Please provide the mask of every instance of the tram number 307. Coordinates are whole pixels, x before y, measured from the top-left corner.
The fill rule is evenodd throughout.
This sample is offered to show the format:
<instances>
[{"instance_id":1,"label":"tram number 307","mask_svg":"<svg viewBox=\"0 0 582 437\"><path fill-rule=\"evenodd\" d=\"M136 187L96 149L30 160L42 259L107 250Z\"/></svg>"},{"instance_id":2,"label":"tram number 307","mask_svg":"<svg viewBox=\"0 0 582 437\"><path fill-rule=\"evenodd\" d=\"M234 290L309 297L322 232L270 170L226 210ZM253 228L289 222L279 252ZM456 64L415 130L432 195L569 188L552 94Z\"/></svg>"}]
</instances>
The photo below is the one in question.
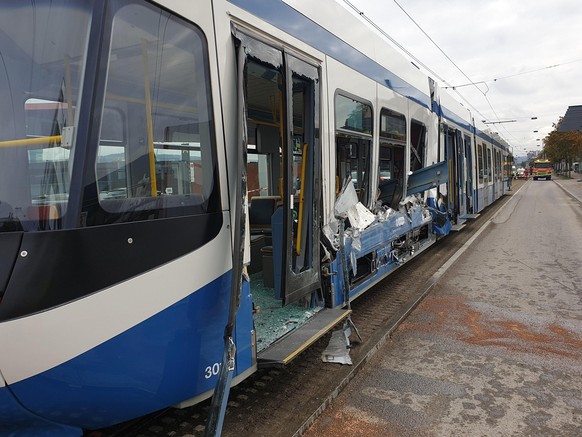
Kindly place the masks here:
<instances>
[{"instance_id":1,"label":"tram number 307","mask_svg":"<svg viewBox=\"0 0 582 437\"><path fill-rule=\"evenodd\" d=\"M204 375L205 379L208 379L214 376L218 375L221 367L221 363L216 362L211 365L212 366L208 366L205 368Z\"/></svg>"}]
</instances>

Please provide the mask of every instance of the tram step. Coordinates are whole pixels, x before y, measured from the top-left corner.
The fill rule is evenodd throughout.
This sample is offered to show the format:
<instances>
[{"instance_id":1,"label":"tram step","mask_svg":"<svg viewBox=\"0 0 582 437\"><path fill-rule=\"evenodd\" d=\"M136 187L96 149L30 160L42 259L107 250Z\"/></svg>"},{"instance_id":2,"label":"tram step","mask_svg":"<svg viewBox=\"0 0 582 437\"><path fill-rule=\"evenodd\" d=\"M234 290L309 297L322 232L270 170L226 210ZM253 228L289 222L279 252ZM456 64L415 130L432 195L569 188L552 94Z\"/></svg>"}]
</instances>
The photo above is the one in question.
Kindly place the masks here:
<instances>
[{"instance_id":1,"label":"tram step","mask_svg":"<svg viewBox=\"0 0 582 437\"><path fill-rule=\"evenodd\" d=\"M480 214L476 213L478 214L468 214L460 215L459 217L463 219L469 220L470 219L476 219Z\"/></svg>"},{"instance_id":2,"label":"tram step","mask_svg":"<svg viewBox=\"0 0 582 437\"><path fill-rule=\"evenodd\" d=\"M259 367L267 367L287 364L322 336L347 317L351 312L351 310L325 308L317 313L302 326L292 331L259 353L257 357Z\"/></svg>"},{"instance_id":3,"label":"tram step","mask_svg":"<svg viewBox=\"0 0 582 437\"><path fill-rule=\"evenodd\" d=\"M462 224L456 224L452 226L451 231L452 231L456 232L461 230L462 229L466 226L464 223L460 223Z\"/></svg>"}]
</instances>

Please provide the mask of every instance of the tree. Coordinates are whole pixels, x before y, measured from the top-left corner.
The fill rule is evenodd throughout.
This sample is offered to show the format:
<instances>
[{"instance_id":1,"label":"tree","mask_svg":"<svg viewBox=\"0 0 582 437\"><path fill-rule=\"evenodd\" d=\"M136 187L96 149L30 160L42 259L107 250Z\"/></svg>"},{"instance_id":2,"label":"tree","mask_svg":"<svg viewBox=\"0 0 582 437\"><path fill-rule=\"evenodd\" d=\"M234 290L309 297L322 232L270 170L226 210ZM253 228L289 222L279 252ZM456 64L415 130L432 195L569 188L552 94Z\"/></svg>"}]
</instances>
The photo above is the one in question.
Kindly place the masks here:
<instances>
[{"instance_id":1,"label":"tree","mask_svg":"<svg viewBox=\"0 0 582 437\"><path fill-rule=\"evenodd\" d=\"M544 156L555 164L559 164L564 160L567 165L567 170L570 171L573 161L578 157L582 155L582 133L579 131L568 131L562 132L558 131L559 123L558 126L554 125L555 129L544 138L544 145L543 152Z\"/></svg>"}]
</instances>

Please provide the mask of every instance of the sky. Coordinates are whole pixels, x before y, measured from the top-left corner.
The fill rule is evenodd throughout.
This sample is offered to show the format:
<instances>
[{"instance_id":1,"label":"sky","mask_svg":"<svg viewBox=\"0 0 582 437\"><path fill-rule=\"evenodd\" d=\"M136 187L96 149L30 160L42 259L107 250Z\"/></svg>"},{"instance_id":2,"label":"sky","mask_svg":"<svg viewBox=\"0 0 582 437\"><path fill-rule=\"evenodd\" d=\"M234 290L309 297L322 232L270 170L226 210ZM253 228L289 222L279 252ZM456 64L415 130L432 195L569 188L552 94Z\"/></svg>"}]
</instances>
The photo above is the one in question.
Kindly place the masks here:
<instances>
[{"instance_id":1,"label":"sky","mask_svg":"<svg viewBox=\"0 0 582 437\"><path fill-rule=\"evenodd\" d=\"M552 124L565 114L568 106L582 105L582 45L580 35L582 23L582 2L578 0L347 0L347 4L352 6L378 26L419 61L414 62L426 73L437 80L441 87L452 86L449 92L470 109L476 119L483 120L513 147L515 156L523 156L529 151L539 151L543 146L543 138L554 129Z\"/></svg>"}]
</instances>

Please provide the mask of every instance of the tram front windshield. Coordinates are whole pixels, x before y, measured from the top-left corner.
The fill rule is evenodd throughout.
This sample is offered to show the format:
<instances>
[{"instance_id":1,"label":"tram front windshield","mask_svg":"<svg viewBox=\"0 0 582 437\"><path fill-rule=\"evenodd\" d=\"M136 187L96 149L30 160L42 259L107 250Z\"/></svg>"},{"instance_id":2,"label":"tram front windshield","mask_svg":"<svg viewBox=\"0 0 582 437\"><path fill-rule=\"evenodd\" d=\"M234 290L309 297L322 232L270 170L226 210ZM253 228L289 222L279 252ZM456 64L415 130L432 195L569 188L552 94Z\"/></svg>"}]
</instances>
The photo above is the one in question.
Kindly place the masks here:
<instances>
[{"instance_id":1,"label":"tram front windshield","mask_svg":"<svg viewBox=\"0 0 582 437\"><path fill-rule=\"evenodd\" d=\"M73 155L72 140L76 110L80 99L81 77L84 66L90 16L87 10L71 1L38 2L24 6L21 0L2 1L0 8L0 231L26 230L26 223L37 229L33 223L44 217L55 217L66 213L67 202L70 185L71 159Z\"/></svg>"},{"instance_id":2,"label":"tram front windshield","mask_svg":"<svg viewBox=\"0 0 582 437\"><path fill-rule=\"evenodd\" d=\"M216 170L216 156L210 96L207 47L200 29L145 1L125 1L82 2L70 0L38 0L34 2L6 0L0 2L0 232L41 231L216 212L220 208ZM101 30L90 29L104 22Z\"/></svg>"}]
</instances>

